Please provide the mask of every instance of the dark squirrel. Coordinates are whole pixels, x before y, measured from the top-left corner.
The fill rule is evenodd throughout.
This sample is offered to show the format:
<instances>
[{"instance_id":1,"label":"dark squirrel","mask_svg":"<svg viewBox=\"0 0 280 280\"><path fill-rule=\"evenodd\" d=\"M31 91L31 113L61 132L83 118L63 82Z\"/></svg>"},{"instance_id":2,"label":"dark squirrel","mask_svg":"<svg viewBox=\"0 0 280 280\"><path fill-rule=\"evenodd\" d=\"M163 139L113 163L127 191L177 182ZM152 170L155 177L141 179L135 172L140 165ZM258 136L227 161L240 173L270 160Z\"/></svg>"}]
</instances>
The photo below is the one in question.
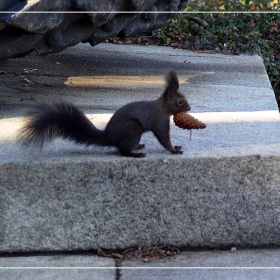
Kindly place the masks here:
<instances>
[{"instance_id":1,"label":"dark squirrel","mask_svg":"<svg viewBox=\"0 0 280 280\"><path fill-rule=\"evenodd\" d=\"M134 153L135 150L144 148L144 145L139 144L141 136L144 132L152 131L162 146L174 154L182 154L181 147L172 145L170 138L170 116L182 112L190 111L190 106L184 95L179 92L179 83L175 71L171 70L166 73L166 87L164 93L158 99L151 101L143 101L135 102L125 105L115 112L106 126L105 130L98 130L83 113L77 107L70 103L61 101L52 105L44 104L36 106L21 131L21 139L26 146L35 146L42 148L46 141L50 141L56 137L61 137L67 139L76 143L85 145L114 146L119 150L122 156L133 157L145 157L145 153Z\"/></svg>"}]
</instances>

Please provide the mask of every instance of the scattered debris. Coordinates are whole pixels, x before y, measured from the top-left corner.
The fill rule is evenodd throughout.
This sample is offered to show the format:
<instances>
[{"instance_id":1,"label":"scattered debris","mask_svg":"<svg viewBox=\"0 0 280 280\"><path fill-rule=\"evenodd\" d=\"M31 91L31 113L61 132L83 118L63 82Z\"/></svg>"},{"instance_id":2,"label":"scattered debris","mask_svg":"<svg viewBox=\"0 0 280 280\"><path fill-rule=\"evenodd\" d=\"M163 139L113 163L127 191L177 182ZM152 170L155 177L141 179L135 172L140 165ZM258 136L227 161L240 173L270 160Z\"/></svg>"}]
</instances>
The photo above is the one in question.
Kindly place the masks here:
<instances>
[{"instance_id":1,"label":"scattered debris","mask_svg":"<svg viewBox=\"0 0 280 280\"><path fill-rule=\"evenodd\" d=\"M121 253L110 252L106 252L100 248L98 250L98 256L105 257L111 257L117 259L121 261L125 259L135 259L143 261L148 261L160 259L173 256L179 254L180 252L178 248L173 246L165 245L151 245L149 246L139 246L136 250L135 248L131 248L127 249Z\"/></svg>"},{"instance_id":2,"label":"scattered debris","mask_svg":"<svg viewBox=\"0 0 280 280\"><path fill-rule=\"evenodd\" d=\"M233 55L240 55L240 52L236 51L231 51L230 53Z\"/></svg>"},{"instance_id":3,"label":"scattered debris","mask_svg":"<svg viewBox=\"0 0 280 280\"><path fill-rule=\"evenodd\" d=\"M23 78L23 79L26 83L30 85L35 83L33 82L27 78Z\"/></svg>"},{"instance_id":4,"label":"scattered debris","mask_svg":"<svg viewBox=\"0 0 280 280\"><path fill-rule=\"evenodd\" d=\"M36 83L32 81L24 75L22 74L27 74L31 72L37 71L37 68L25 68L27 69L22 69L24 70L19 73L16 73L16 74L20 80L25 82L25 84L20 84L17 86L26 86L33 85Z\"/></svg>"},{"instance_id":5,"label":"scattered debris","mask_svg":"<svg viewBox=\"0 0 280 280\"><path fill-rule=\"evenodd\" d=\"M105 257L111 257L115 258L119 260L123 260L124 256L121 254L113 252L108 252L108 253L103 250L100 247L98 250L98 256Z\"/></svg>"},{"instance_id":6,"label":"scattered debris","mask_svg":"<svg viewBox=\"0 0 280 280\"><path fill-rule=\"evenodd\" d=\"M25 71L22 73L27 73L37 71L37 69L32 68L28 68L26 69L22 69Z\"/></svg>"},{"instance_id":7,"label":"scattered debris","mask_svg":"<svg viewBox=\"0 0 280 280\"><path fill-rule=\"evenodd\" d=\"M34 99L32 96L30 97L24 97L20 98L21 103L22 102L28 100L29 100L33 101Z\"/></svg>"}]
</instances>

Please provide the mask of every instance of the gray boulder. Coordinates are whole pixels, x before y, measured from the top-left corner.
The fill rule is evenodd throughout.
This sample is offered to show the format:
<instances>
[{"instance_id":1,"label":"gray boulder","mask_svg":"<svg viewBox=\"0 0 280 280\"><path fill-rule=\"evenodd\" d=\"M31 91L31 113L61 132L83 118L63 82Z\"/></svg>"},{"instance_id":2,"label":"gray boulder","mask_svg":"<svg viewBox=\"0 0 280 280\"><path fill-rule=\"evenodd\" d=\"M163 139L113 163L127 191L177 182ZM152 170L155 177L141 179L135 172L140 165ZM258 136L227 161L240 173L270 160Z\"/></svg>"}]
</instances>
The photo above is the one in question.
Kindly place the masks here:
<instances>
[{"instance_id":1,"label":"gray boulder","mask_svg":"<svg viewBox=\"0 0 280 280\"><path fill-rule=\"evenodd\" d=\"M23 56L35 50L40 54L47 54L61 51L69 46L75 45L81 42L85 43L89 43L93 46L109 38L117 35L121 37L126 37L151 31L160 27L167 23L170 18L174 17L174 13L156 13L166 11L177 11L183 8L187 4L188 0L97 0L93 1L85 0L32 0L28 1L18 0L2 0L0 3L0 10L7 13L0 13L0 59Z\"/></svg>"}]
</instances>

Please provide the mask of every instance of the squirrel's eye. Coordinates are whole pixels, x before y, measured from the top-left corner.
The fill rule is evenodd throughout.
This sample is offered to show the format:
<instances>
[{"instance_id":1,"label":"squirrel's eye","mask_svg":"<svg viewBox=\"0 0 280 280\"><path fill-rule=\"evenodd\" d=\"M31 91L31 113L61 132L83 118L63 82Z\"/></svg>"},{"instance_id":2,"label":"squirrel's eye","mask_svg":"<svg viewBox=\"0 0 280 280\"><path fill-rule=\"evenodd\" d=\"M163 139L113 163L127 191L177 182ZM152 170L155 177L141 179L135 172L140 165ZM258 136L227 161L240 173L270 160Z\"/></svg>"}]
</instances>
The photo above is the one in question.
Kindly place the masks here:
<instances>
[{"instance_id":1,"label":"squirrel's eye","mask_svg":"<svg viewBox=\"0 0 280 280\"><path fill-rule=\"evenodd\" d=\"M183 100L182 99L178 99L177 103L179 104L177 105L182 105L183 104Z\"/></svg>"}]
</instances>

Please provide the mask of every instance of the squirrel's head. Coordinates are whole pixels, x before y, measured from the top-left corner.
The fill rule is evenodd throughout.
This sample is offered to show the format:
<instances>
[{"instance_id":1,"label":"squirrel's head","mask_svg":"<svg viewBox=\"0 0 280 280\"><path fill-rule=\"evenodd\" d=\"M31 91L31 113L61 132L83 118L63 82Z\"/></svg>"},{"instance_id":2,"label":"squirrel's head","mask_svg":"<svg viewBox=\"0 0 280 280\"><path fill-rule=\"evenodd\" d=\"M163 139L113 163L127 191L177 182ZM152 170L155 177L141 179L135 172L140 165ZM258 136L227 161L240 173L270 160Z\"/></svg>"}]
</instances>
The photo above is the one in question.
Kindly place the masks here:
<instances>
[{"instance_id":1,"label":"squirrel's head","mask_svg":"<svg viewBox=\"0 0 280 280\"><path fill-rule=\"evenodd\" d=\"M178 91L179 89L179 83L177 75L175 71L173 70L169 70L166 75L165 78L166 82L166 86L165 90L163 94L163 97L167 106L167 109L170 114L170 115L174 115L180 112L184 112L192 110L188 102L183 94Z\"/></svg>"}]
</instances>

